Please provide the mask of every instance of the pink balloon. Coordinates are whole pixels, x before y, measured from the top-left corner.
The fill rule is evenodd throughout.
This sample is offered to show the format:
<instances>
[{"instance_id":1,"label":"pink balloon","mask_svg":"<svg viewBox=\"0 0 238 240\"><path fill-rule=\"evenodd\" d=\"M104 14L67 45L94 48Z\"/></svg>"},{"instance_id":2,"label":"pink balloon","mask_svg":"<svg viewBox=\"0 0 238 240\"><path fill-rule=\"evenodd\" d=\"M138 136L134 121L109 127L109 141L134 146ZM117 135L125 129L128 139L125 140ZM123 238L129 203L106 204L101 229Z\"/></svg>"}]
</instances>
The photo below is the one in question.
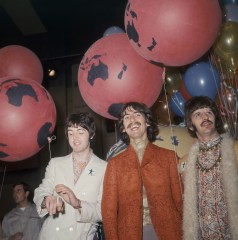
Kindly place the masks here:
<instances>
[{"instance_id":1,"label":"pink balloon","mask_svg":"<svg viewBox=\"0 0 238 240\"><path fill-rule=\"evenodd\" d=\"M8 77L13 77L25 79L26 78L31 79L39 83L42 83L43 79L43 68L41 63L37 55L27 48L22 46L16 45L10 45L0 49L0 78L10 76Z\"/></svg>"},{"instance_id":2,"label":"pink balloon","mask_svg":"<svg viewBox=\"0 0 238 240\"><path fill-rule=\"evenodd\" d=\"M98 114L111 119L117 119L118 114L123 104L129 101L136 101L145 103L149 107L153 105L160 93L163 84L162 77L163 68L162 68L147 61L141 57L134 51L129 42L125 33L119 33L104 37L95 42L86 52L80 64L78 74L78 83L81 94L87 105Z\"/></svg>"},{"instance_id":3,"label":"pink balloon","mask_svg":"<svg viewBox=\"0 0 238 240\"><path fill-rule=\"evenodd\" d=\"M217 0L191 0L187 1L183 0L171 0L167 1L163 0L148 0L144 1L138 0L129 0L125 12L125 17L124 19L126 31L131 44L136 51L143 57L148 60L162 63L169 66L183 66L196 60L205 54L209 49L217 37L220 29L222 18L221 9Z\"/></svg>"}]
</instances>

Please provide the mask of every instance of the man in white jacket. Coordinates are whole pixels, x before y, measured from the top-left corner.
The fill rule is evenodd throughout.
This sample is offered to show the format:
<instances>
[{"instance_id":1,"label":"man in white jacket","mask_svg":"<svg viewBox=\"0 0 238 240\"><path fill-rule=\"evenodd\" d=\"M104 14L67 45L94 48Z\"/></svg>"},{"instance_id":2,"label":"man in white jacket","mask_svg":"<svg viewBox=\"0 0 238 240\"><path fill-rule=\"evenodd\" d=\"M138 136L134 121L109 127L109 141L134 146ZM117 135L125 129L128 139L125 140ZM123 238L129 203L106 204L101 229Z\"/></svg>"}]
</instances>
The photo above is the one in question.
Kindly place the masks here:
<instances>
[{"instance_id":1,"label":"man in white jacket","mask_svg":"<svg viewBox=\"0 0 238 240\"><path fill-rule=\"evenodd\" d=\"M68 140L73 152L66 156L51 159L46 169L45 177L40 185L35 191L34 202L36 203L38 212L41 217L48 215L41 230L39 240L67 240L92 240L97 230L97 222L101 221L101 203L104 173L106 168L106 162L100 159L95 155L90 147L90 143L95 135L95 125L94 120L89 113L70 114L66 121L65 130Z\"/></svg>"}]
</instances>

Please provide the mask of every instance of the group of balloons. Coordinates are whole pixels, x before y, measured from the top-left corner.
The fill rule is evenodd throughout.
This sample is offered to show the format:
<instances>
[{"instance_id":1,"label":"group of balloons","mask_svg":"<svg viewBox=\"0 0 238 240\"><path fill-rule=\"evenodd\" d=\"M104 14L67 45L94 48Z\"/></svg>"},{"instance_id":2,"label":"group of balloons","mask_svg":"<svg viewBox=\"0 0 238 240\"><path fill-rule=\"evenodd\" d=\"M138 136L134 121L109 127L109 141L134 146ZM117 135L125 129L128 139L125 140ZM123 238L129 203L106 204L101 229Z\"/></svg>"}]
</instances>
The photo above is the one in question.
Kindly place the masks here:
<instances>
[{"instance_id":1,"label":"group of balloons","mask_svg":"<svg viewBox=\"0 0 238 240\"><path fill-rule=\"evenodd\" d=\"M155 103L159 96L164 85L164 76L168 67L181 67L192 63L204 55L210 48L216 39L220 30L222 19L222 15L220 6L218 0L190 0L189 2L182 0L171 1L153 0L142 1L136 0L129 0L124 13L124 20L125 32L121 29L114 26L106 30L102 37L93 44L86 52L79 66L78 75L78 83L79 89L84 100L88 106L98 114L111 119L117 119L118 113L125 102L132 101L136 101L143 102L150 107ZM211 87L211 82L218 85L220 80L216 71L208 62L193 64L184 76L184 83L187 95L193 95L193 91L208 94L214 99L215 94L215 87ZM172 104L171 108L175 107L174 111L178 115L184 115L176 105L180 104L182 97L181 93L176 92L172 99ZM204 76L203 83L199 82Z\"/></svg>"},{"instance_id":2,"label":"group of balloons","mask_svg":"<svg viewBox=\"0 0 238 240\"><path fill-rule=\"evenodd\" d=\"M56 120L56 110L54 102L52 98L45 88L41 84L43 80L43 69L40 61L36 55L29 49L19 45L10 45L0 49L0 101L1 105L0 110L0 117L1 121L0 130L0 160L7 162L21 161L34 155L47 143L47 138L54 131Z\"/></svg>"},{"instance_id":3,"label":"group of balloons","mask_svg":"<svg viewBox=\"0 0 238 240\"><path fill-rule=\"evenodd\" d=\"M225 126L236 139L237 137L237 128L236 124L237 120L238 100L238 50L238 0L220 2L223 14L223 18L220 32L207 55L200 59L184 67L166 67L165 88L165 92L158 98L158 116L161 111L167 112L169 106L170 114L174 114L184 118L184 104L191 96L204 95L208 96L214 100L219 108ZM168 113L166 118L162 118L159 116L163 122L168 124L171 123L171 118L168 118ZM166 94L167 103L165 101L165 94Z\"/></svg>"}]
</instances>

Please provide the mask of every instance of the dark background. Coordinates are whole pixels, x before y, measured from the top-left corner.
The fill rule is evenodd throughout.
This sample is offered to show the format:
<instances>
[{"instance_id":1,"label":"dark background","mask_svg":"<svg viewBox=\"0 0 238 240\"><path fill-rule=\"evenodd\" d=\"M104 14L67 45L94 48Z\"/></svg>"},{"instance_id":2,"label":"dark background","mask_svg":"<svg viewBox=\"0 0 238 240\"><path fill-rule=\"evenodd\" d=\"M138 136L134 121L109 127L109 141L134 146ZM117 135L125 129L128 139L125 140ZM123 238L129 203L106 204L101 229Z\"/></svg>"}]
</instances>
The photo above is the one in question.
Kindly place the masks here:
<instances>
[{"instance_id":1,"label":"dark background","mask_svg":"<svg viewBox=\"0 0 238 240\"><path fill-rule=\"evenodd\" d=\"M124 29L124 13L127 1L125 0L37 0L0 0L0 47L15 44L24 46L30 49L37 54L40 59L44 62L45 60L66 57L73 55L83 54L95 41L102 37L105 30L112 26L117 26Z\"/></svg>"}]
</instances>

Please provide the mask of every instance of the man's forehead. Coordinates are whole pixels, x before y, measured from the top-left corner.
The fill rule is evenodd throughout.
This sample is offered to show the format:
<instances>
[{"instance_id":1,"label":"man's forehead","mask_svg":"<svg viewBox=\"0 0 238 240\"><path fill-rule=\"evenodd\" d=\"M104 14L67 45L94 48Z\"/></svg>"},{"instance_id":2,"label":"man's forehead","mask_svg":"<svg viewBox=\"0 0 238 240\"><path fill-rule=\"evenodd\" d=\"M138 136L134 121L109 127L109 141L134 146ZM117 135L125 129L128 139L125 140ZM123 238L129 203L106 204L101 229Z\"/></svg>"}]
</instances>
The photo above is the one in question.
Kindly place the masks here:
<instances>
[{"instance_id":1,"label":"man's forehead","mask_svg":"<svg viewBox=\"0 0 238 240\"><path fill-rule=\"evenodd\" d=\"M193 111L193 113L197 112L208 111L212 111L210 107L201 107L203 108L199 108Z\"/></svg>"},{"instance_id":2,"label":"man's forehead","mask_svg":"<svg viewBox=\"0 0 238 240\"><path fill-rule=\"evenodd\" d=\"M73 125L68 127L68 131L77 130L86 130L86 129L79 125Z\"/></svg>"},{"instance_id":3,"label":"man's forehead","mask_svg":"<svg viewBox=\"0 0 238 240\"><path fill-rule=\"evenodd\" d=\"M136 110L131 106L130 106L126 108L123 114L123 115L127 115L132 113L139 112Z\"/></svg>"},{"instance_id":4,"label":"man's forehead","mask_svg":"<svg viewBox=\"0 0 238 240\"><path fill-rule=\"evenodd\" d=\"M19 189L23 189L23 185L21 184L17 185L13 188L17 190Z\"/></svg>"}]
</instances>

